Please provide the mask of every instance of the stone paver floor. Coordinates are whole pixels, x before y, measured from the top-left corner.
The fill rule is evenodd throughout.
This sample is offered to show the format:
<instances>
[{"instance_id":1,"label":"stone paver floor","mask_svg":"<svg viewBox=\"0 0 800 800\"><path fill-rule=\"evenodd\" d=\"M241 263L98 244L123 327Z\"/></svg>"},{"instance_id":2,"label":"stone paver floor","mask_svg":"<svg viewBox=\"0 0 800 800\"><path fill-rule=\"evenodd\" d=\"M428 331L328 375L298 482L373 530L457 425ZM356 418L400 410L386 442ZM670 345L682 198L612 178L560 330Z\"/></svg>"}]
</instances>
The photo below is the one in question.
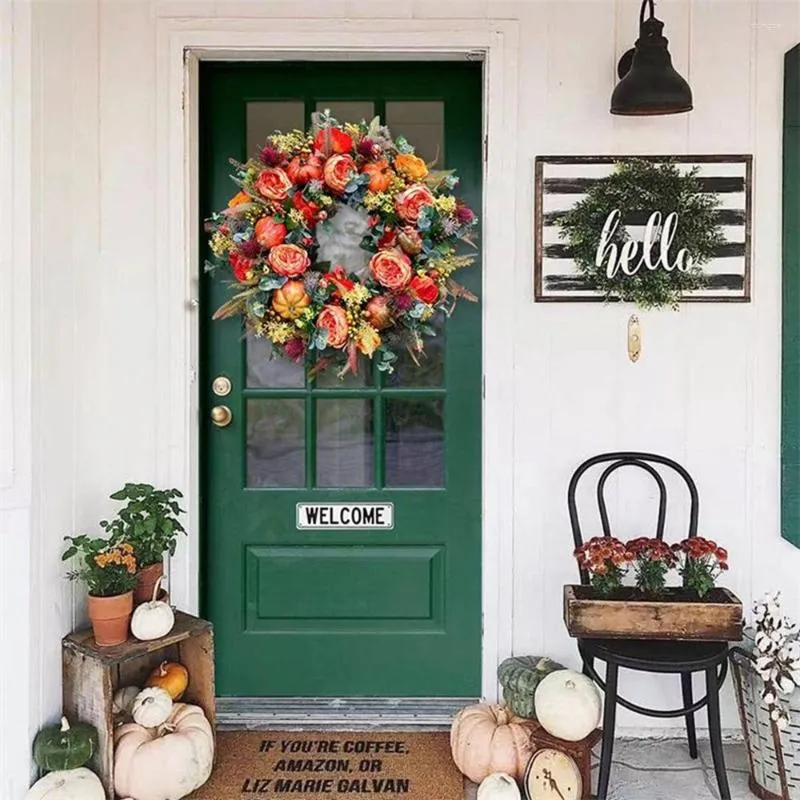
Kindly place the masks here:
<instances>
[{"instance_id":1,"label":"stone paver floor","mask_svg":"<svg viewBox=\"0 0 800 800\"><path fill-rule=\"evenodd\" d=\"M708 741L699 742L700 758L695 761L689 758L687 746L684 740L623 740L616 741L609 796L609 800L718 800L719 796ZM726 764L732 800L753 800L754 796L749 790L747 784L748 769L744 744L731 743L725 745ZM469 785L465 795L467 800L474 800L476 788ZM592 774L595 782L597 770L596 765ZM594 753L599 756L599 747Z\"/></svg>"}]
</instances>

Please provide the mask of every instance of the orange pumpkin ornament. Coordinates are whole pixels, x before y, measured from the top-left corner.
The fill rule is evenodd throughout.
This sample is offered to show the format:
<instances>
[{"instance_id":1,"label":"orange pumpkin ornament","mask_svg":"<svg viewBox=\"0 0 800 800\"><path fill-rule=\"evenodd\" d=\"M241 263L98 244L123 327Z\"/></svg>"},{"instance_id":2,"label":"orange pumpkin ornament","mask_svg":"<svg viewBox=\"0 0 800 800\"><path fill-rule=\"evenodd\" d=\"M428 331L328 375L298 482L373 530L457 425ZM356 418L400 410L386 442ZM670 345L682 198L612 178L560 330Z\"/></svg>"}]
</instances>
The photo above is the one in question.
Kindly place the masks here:
<instances>
[{"instance_id":1,"label":"orange pumpkin ornament","mask_svg":"<svg viewBox=\"0 0 800 800\"><path fill-rule=\"evenodd\" d=\"M273 293L272 306L276 313L285 319L292 320L297 319L310 304L311 299L305 290L303 280L289 280L280 288Z\"/></svg>"},{"instance_id":2,"label":"orange pumpkin ornament","mask_svg":"<svg viewBox=\"0 0 800 800\"><path fill-rule=\"evenodd\" d=\"M362 168L362 173L366 174L370 176L369 189L373 192L383 192L388 188L394 176L394 172L390 169L387 160L381 160L373 162L368 162Z\"/></svg>"},{"instance_id":3,"label":"orange pumpkin ornament","mask_svg":"<svg viewBox=\"0 0 800 800\"><path fill-rule=\"evenodd\" d=\"M188 686L189 680L189 674L187 669L180 663L164 661L156 669L152 671L146 682L146 687L157 687L163 689L168 693L174 702L180 699Z\"/></svg>"}]
</instances>

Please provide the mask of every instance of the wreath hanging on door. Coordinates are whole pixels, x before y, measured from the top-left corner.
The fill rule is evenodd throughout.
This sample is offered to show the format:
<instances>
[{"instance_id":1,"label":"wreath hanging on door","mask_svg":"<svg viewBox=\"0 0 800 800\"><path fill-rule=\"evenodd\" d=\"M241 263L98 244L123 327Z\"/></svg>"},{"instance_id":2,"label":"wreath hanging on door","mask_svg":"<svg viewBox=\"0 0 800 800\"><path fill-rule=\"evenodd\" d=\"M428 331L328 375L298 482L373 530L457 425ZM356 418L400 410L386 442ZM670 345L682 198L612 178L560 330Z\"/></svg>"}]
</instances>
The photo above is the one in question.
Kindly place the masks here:
<instances>
[{"instance_id":1,"label":"wreath hanging on door","mask_svg":"<svg viewBox=\"0 0 800 800\"><path fill-rule=\"evenodd\" d=\"M233 276L233 296L214 313L214 319L241 316L249 333L269 339L276 355L300 362L316 350L314 372L337 365L340 377L357 370L360 357L375 358L379 369L391 372L399 349L406 348L417 364L424 353L424 339L436 334L437 315L451 315L458 298L478 299L451 277L455 271L471 264L475 256L458 252L458 242L474 244L470 237L478 223L475 213L451 193L459 181L452 171L432 170L403 137L394 138L376 117L369 123L341 124L326 111L312 115L312 131L274 132L258 155L243 164L234 161L233 181L240 189L223 211L213 214L207 224L214 261L206 264L210 271L227 264Z\"/></svg>"}]
</instances>

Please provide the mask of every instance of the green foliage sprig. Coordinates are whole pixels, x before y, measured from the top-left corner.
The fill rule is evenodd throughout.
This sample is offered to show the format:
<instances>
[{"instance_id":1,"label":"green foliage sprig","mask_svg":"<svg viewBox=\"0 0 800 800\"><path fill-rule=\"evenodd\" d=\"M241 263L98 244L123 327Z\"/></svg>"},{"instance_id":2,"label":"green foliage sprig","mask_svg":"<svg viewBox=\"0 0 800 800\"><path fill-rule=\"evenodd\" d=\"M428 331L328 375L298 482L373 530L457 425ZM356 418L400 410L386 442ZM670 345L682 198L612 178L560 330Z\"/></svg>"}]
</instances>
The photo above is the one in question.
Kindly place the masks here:
<instances>
[{"instance_id":1,"label":"green foliage sprig","mask_svg":"<svg viewBox=\"0 0 800 800\"><path fill-rule=\"evenodd\" d=\"M683 172L675 163L632 159L616 163L613 173L591 185L585 198L557 219L561 238L568 241L578 269L608 300L616 299L635 303L643 308L677 307L684 294L704 287L708 280L701 267L712 258L717 248L725 241L717 215L719 200L715 195L705 192L697 177L697 168ZM620 248L630 237L623 223L634 213L660 211L664 218L673 211L678 214L678 224L671 249L676 253L684 247L695 262L689 271L641 268L635 275L628 275L619 270L612 278L608 277L605 263L599 267L595 261L605 220L616 208L621 213L621 222L611 240Z\"/></svg>"},{"instance_id":2,"label":"green foliage sprig","mask_svg":"<svg viewBox=\"0 0 800 800\"><path fill-rule=\"evenodd\" d=\"M110 496L112 500L127 501L112 521L102 520L99 525L108 532L110 540L116 542L129 542L133 547L140 568L161 562L165 551L174 556L178 533L186 531L177 517L184 512L176 499L184 496L176 489L156 489L150 484L125 483L124 487Z\"/></svg>"}]
</instances>

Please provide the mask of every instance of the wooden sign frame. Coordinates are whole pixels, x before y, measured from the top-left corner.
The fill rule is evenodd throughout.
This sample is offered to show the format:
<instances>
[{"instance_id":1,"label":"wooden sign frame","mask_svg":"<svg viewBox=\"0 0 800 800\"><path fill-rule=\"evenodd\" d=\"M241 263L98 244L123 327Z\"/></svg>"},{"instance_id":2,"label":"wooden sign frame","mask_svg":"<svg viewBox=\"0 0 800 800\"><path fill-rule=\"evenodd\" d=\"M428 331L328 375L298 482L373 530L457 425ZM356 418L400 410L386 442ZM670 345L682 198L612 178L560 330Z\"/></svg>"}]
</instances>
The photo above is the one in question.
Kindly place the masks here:
<instances>
[{"instance_id":1,"label":"wooden sign frame","mask_svg":"<svg viewBox=\"0 0 800 800\"><path fill-rule=\"evenodd\" d=\"M578 198L592 180L610 172L614 164L631 160L641 160L657 163L669 162L699 168L699 178L704 185L722 197L723 203L719 211L726 239L720 250L720 256L702 267L710 276L709 287L685 295L681 302L751 302L752 226L752 155L601 155L597 156L536 156L534 173L534 301L539 302L604 302L606 298L588 283L569 256L569 244L557 237L557 227L554 223L557 213L569 210L569 197Z\"/></svg>"}]
</instances>

